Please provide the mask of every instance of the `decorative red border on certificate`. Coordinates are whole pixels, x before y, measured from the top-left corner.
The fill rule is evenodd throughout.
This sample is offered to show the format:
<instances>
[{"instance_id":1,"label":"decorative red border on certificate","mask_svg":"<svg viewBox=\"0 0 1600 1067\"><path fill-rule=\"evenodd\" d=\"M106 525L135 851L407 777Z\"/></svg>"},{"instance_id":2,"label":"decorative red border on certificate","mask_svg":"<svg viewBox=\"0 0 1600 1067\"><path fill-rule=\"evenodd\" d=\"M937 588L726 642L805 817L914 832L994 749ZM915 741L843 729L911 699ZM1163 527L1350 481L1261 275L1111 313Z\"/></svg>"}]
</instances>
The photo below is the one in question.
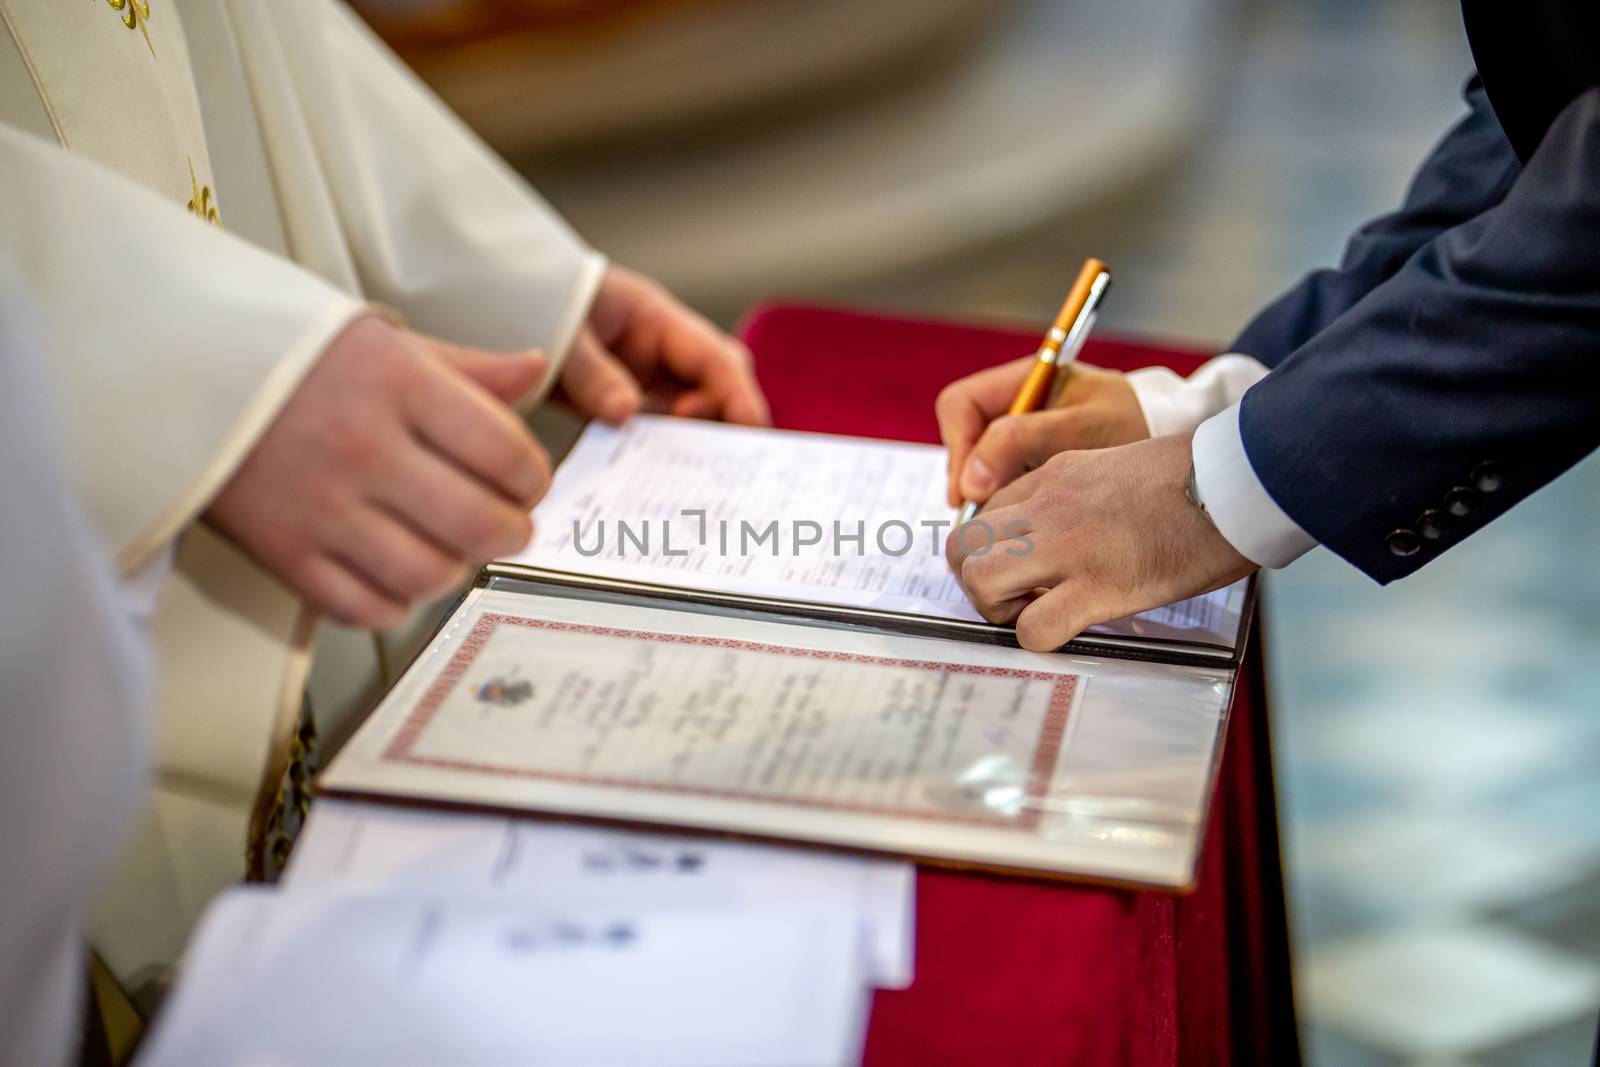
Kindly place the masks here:
<instances>
[{"instance_id":1,"label":"decorative red border on certificate","mask_svg":"<svg viewBox=\"0 0 1600 1067\"><path fill-rule=\"evenodd\" d=\"M1068 717L1077 692L1078 676L1008 668L862 655L732 639L652 632L488 613L481 616L385 748L381 760L494 775L756 802L954 823L1036 829L1042 812L1032 806L1015 817L948 814L876 805L776 796L757 792L602 777L503 766L482 762L438 758L416 755L412 750L431 720L501 625L573 632L673 644L723 648L796 657L1050 682L1054 685L1035 750L1027 792L1028 797L1046 796L1065 735Z\"/></svg>"}]
</instances>

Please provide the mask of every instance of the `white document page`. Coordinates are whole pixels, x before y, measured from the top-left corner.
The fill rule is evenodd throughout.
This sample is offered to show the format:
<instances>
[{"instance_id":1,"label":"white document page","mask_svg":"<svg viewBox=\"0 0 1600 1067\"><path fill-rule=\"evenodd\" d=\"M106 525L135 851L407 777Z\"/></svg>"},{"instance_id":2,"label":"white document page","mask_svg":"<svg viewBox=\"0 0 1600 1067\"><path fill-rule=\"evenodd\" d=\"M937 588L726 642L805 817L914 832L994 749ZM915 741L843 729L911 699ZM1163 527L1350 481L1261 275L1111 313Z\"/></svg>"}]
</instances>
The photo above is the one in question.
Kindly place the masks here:
<instances>
[{"instance_id":1,"label":"white document page","mask_svg":"<svg viewBox=\"0 0 1600 1067\"><path fill-rule=\"evenodd\" d=\"M867 1008L858 927L842 917L807 913L730 914L632 914L625 911L565 913L477 902L279 892L252 888L231 890L209 911L185 958L177 988L160 1017L137 1067L509 1067L844 1067L859 1061Z\"/></svg>"},{"instance_id":2,"label":"white document page","mask_svg":"<svg viewBox=\"0 0 1600 1067\"><path fill-rule=\"evenodd\" d=\"M370 894L448 892L453 899L475 896L557 911L580 907L629 909L651 913L703 910L731 913L801 910L835 914L860 923L866 935L871 981L881 988L906 988L912 980L914 872L909 864L693 836L658 834L480 813L435 811L320 797L298 840L282 885L291 890L340 891Z\"/></svg>"},{"instance_id":3,"label":"white document page","mask_svg":"<svg viewBox=\"0 0 1600 1067\"><path fill-rule=\"evenodd\" d=\"M550 492L534 513L536 529L531 545L507 561L559 571L715 591L981 622L945 563L944 546L956 517L945 501L945 452L936 446L742 427L659 416L637 416L619 429L592 422L557 472ZM1243 583L1095 630L1233 644L1247 588ZM989 536L980 529L967 535L974 550Z\"/></svg>"}]
</instances>

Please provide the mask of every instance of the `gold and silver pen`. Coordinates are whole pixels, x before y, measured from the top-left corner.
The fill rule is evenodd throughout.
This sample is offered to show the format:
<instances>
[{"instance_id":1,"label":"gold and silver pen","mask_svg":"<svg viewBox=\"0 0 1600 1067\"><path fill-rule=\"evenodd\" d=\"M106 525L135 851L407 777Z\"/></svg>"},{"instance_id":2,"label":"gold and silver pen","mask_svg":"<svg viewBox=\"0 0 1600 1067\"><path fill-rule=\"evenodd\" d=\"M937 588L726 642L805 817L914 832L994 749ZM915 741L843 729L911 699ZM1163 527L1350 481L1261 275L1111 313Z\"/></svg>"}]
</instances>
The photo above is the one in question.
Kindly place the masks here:
<instances>
[{"instance_id":1,"label":"gold and silver pen","mask_svg":"<svg viewBox=\"0 0 1600 1067\"><path fill-rule=\"evenodd\" d=\"M1007 414L1018 415L1038 411L1048 404L1059 374L1077 358L1098 315L1098 310L1112 279L1109 267L1100 260L1091 257L1086 262L1037 352L1037 361L1019 389ZM981 502L965 501L959 513L958 526L971 521L977 514Z\"/></svg>"}]
</instances>

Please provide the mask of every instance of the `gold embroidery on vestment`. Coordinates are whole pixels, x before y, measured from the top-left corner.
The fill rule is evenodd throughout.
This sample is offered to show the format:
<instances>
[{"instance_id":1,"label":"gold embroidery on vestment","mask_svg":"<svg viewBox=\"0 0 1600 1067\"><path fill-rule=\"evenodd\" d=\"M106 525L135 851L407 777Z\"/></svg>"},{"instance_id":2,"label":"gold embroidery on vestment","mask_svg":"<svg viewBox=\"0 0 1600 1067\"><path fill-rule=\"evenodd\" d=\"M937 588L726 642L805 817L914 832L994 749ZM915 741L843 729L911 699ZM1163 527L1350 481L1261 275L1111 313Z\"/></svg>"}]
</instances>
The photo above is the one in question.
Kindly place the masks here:
<instances>
[{"instance_id":1,"label":"gold embroidery on vestment","mask_svg":"<svg viewBox=\"0 0 1600 1067\"><path fill-rule=\"evenodd\" d=\"M216 204L212 189L199 183L191 158L188 162L191 175L193 194L186 206L188 211L214 226L221 227L220 213Z\"/></svg>"},{"instance_id":2,"label":"gold embroidery on vestment","mask_svg":"<svg viewBox=\"0 0 1600 1067\"><path fill-rule=\"evenodd\" d=\"M120 13L123 24L130 29L136 29L141 31L153 57L155 53L147 24L150 17L150 0L106 0L110 7Z\"/></svg>"}]
</instances>

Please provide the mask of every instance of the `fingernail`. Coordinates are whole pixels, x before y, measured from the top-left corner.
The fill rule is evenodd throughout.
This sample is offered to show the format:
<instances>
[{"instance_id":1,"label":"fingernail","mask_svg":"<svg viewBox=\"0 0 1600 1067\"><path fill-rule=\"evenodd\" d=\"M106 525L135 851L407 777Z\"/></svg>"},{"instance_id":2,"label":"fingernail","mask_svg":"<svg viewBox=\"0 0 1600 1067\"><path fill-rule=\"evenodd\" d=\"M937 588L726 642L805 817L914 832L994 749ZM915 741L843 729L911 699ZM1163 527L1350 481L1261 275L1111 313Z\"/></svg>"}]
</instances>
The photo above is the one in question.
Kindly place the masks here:
<instances>
[{"instance_id":1,"label":"fingernail","mask_svg":"<svg viewBox=\"0 0 1600 1067\"><path fill-rule=\"evenodd\" d=\"M992 494L995 488L995 477L991 469L980 458L973 456L967 462L962 479L963 494L969 499L985 499Z\"/></svg>"},{"instance_id":2,"label":"fingernail","mask_svg":"<svg viewBox=\"0 0 1600 1067\"><path fill-rule=\"evenodd\" d=\"M601 416L604 421L614 424L619 424L625 421L634 413L636 405L632 396L628 392L620 391L611 394L603 403L601 409Z\"/></svg>"}]
</instances>

